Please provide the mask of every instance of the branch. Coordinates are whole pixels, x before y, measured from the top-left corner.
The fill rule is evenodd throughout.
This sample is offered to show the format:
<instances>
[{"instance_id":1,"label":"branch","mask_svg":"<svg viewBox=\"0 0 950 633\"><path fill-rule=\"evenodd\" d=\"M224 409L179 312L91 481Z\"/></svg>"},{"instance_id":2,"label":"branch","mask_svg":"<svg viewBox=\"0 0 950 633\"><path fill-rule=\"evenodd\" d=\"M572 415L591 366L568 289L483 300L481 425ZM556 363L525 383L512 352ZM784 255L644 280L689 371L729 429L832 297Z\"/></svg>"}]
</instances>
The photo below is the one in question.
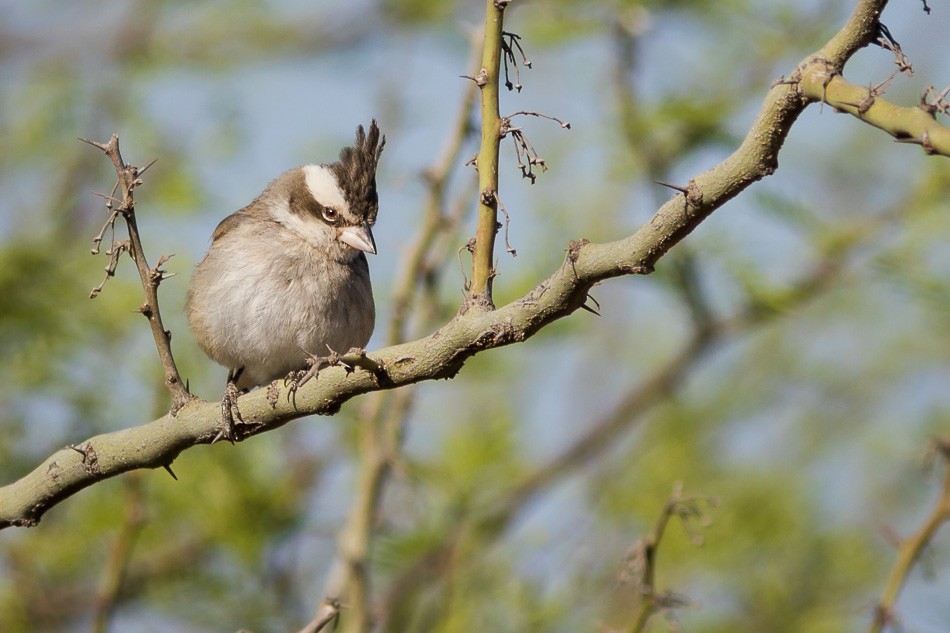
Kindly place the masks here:
<instances>
[{"instance_id":1,"label":"branch","mask_svg":"<svg viewBox=\"0 0 950 633\"><path fill-rule=\"evenodd\" d=\"M501 136L501 118L499 112L499 71L502 52L503 22L504 10L507 3L496 0L486 0L486 15L481 69L475 81L481 90L482 133L480 150L476 161L479 177L480 202L478 211L471 284L461 309L462 313L474 307L484 311L494 308L491 289L494 273L493 258L495 237L497 230L498 161Z\"/></svg>"},{"instance_id":2,"label":"branch","mask_svg":"<svg viewBox=\"0 0 950 633\"><path fill-rule=\"evenodd\" d=\"M192 399L181 379L170 346L171 333L164 328L158 301L158 286L166 276L162 266L171 256L162 256L154 267L150 268L145 255L136 221L135 210L134 189L142 184L141 175L150 165L142 169L125 163L120 152L118 135L113 134L107 143L99 143L85 139L80 140L100 149L111 159L117 175L118 181L113 193L120 192L121 198L117 200L106 196L106 207L110 212L110 216L103 229L94 239L93 255L98 252L98 247L108 227L114 228L114 223L119 215L125 219L130 239L128 243L113 243L108 251L110 262L106 269L107 278L113 275L118 258L122 251L128 250L135 263L145 295L145 303L137 309L147 318L164 372L164 381L173 398L172 411L173 415L186 403ZM101 290L101 284L89 295L94 298ZM114 202L118 202L118 207L113 210Z\"/></svg>"},{"instance_id":3,"label":"branch","mask_svg":"<svg viewBox=\"0 0 950 633\"><path fill-rule=\"evenodd\" d=\"M875 608L873 620L869 629L870 633L880 633L885 627L895 623L894 605L911 571L914 567L924 549L929 545L941 526L950 520L950 439L935 440L935 450L943 459L945 471L940 495L930 513L915 533L899 544L897 558L891 570L879 602Z\"/></svg>"},{"instance_id":4,"label":"branch","mask_svg":"<svg viewBox=\"0 0 950 633\"><path fill-rule=\"evenodd\" d=\"M442 575L450 573L450 566L441 564L445 561L458 561L455 550L462 534L489 532L493 535L502 535L525 507L535 503L540 495L594 461L606 451L616 446L626 434L641 423L652 408L668 399L713 350L741 334L749 335L755 330L771 323L818 297L844 275L853 256L884 232L889 223L882 221L865 223L856 232L850 225L827 240L838 244L782 293L771 297L767 304L762 297L751 295L743 305L730 315L708 320L695 320L693 333L675 354L655 369L648 378L630 388L603 417L590 423L587 431L559 453L524 476L474 514L453 514L452 522L415 562L393 580L381 613L392 614L433 575L432 568ZM904 207L900 204L881 215L881 220L896 219Z\"/></svg>"},{"instance_id":5,"label":"branch","mask_svg":"<svg viewBox=\"0 0 950 633\"><path fill-rule=\"evenodd\" d=\"M321 604L312 620L301 629L298 633L318 633L324 630L328 625L333 624L332 631L336 628L340 615L340 610L342 606L338 600L334 598L327 598Z\"/></svg>"},{"instance_id":6,"label":"branch","mask_svg":"<svg viewBox=\"0 0 950 633\"><path fill-rule=\"evenodd\" d=\"M108 630L111 617L117 605L121 591L123 590L136 540L145 522L142 499L142 481L140 477L129 477L124 480L126 500L125 516L107 557L99 587L95 594L92 630L95 633L104 633Z\"/></svg>"},{"instance_id":7,"label":"branch","mask_svg":"<svg viewBox=\"0 0 950 633\"><path fill-rule=\"evenodd\" d=\"M686 599L670 591L658 592L655 580L657 555L670 519L677 516L682 521L685 528L690 532L690 522L695 519L699 520L701 525L708 525L710 517L700 506L700 501L705 501L710 509L714 508L719 504L715 498L683 495L681 483L677 482L658 519L650 533L639 539L628 555L626 568L623 572L623 579L632 581L639 595L640 601L634 622L629 630L634 633L643 632L651 616L660 611L668 611L688 603ZM702 538L691 534L691 540L697 545L702 543Z\"/></svg>"},{"instance_id":8,"label":"branch","mask_svg":"<svg viewBox=\"0 0 950 633\"><path fill-rule=\"evenodd\" d=\"M368 631L371 625L369 586L372 540L380 505L393 464L397 459L413 395L412 388L405 388L393 397L378 391L361 420L359 454L361 463L357 487L352 500L346 522L339 532L337 561L328 578L323 594L344 598L349 606L345 620L346 631ZM425 319L426 306L435 303L435 298L426 293L420 298L421 289L428 288L435 294L436 286L430 283L432 275L432 260L445 261L451 252L450 241L438 238L455 233L458 220L452 212L460 213L465 207L450 208L445 199L448 182L458 164L462 149L472 130L471 113L479 93L474 86L467 86L445 148L434 165L424 172L427 189L427 201L418 236L406 256L394 290L388 341L390 345L404 343L409 337L408 319L414 313L422 315L419 324L431 329L432 313ZM473 54L479 51L473 39Z\"/></svg>"},{"instance_id":9,"label":"branch","mask_svg":"<svg viewBox=\"0 0 950 633\"><path fill-rule=\"evenodd\" d=\"M470 310L459 315L433 334L411 343L387 347L367 356L380 369L376 372L332 366L297 392L295 399L273 401L263 389L240 397L245 423L238 428L238 440L279 427L296 418L315 414L330 415L356 395L430 380L453 378L468 358L483 351L525 341L542 328L582 308L592 285L610 278L651 272L656 262L709 215L758 180L774 173L778 155L790 128L809 102L794 83L778 83L770 89L741 147L719 164L690 181L685 193L679 193L659 208L651 220L629 237L600 245L583 240L571 241L565 261L554 273L523 297L495 311ZM47 509L93 483L129 470L167 466L186 448L211 442L220 432L220 404L194 400L184 405L175 417L170 414L144 425L93 437L80 445L59 450L21 480L0 489L0 527L35 525ZM804 78L815 72L827 72L828 61L812 55L799 65L795 74ZM875 17L887 2L862 2L856 12L872 11Z\"/></svg>"},{"instance_id":10,"label":"branch","mask_svg":"<svg viewBox=\"0 0 950 633\"><path fill-rule=\"evenodd\" d=\"M850 83L838 74L830 75L819 66L813 65L803 77L801 85L804 95L810 99L827 103L838 111L850 114L862 121L882 130L894 137L897 142L919 144L926 154L950 157L950 128L941 125L936 119L936 113L944 107L942 98L931 104L922 98L919 105L914 107L900 106L880 97L887 82L871 87Z\"/></svg>"}]
</instances>

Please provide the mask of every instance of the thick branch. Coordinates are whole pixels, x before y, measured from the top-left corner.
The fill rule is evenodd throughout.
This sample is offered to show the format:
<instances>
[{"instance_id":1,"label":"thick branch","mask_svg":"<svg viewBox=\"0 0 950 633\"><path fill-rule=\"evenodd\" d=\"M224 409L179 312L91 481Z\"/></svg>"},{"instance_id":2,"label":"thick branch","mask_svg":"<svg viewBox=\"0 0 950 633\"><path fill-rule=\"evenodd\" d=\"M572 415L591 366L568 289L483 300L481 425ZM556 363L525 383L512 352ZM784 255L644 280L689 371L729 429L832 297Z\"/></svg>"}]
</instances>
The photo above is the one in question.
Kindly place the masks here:
<instances>
[{"instance_id":1,"label":"thick branch","mask_svg":"<svg viewBox=\"0 0 950 633\"><path fill-rule=\"evenodd\" d=\"M843 28L834 36L817 52L816 57L826 60L840 73L846 62L859 50L874 41L879 31L880 22L879 20L888 0L861 0Z\"/></svg>"}]
</instances>

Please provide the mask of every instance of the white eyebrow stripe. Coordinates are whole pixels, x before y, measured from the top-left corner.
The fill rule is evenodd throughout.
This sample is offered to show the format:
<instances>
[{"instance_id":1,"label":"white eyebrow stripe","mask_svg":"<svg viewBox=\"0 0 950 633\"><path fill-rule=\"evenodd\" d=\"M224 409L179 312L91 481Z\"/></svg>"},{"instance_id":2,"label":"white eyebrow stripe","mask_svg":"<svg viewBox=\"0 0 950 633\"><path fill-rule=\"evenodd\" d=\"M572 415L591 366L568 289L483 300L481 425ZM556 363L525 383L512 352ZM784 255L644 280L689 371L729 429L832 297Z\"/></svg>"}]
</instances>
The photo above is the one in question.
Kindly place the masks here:
<instances>
[{"instance_id":1,"label":"white eyebrow stripe","mask_svg":"<svg viewBox=\"0 0 950 633\"><path fill-rule=\"evenodd\" d=\"M341 190L333 173L323 165L305 165L303 169L307 186L316 201L325 206L333 207L342 213L349 210Z\"/></svg>"}]
</instances>

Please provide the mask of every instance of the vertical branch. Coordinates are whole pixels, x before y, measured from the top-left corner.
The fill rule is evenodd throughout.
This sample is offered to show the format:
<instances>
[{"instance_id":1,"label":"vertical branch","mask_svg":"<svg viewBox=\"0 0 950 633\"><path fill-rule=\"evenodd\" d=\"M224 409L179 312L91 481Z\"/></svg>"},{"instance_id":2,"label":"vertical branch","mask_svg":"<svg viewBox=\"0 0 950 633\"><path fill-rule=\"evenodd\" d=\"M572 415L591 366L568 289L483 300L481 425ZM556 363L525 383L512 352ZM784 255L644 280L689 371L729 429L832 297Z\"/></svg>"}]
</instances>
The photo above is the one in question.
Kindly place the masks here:
<instances>
[{"instance_id":1,"label":"vertical branch","mask_svg":"<svg viewBox=\"0 0 950 633\"><path fill-rule=\"evenodd\" d=\"M106 633L109 627L110 620L119 600L127 574L131 557L138 537L145 520L142 499L142 473L137 472L128 474L124 479L126 498L126 513L118 534L108 555L99 586L96 592L93 606L94 610L93 621L91 629L92 633Z\"/></svg>"},{"instance_id":2,"label":"vertical branch","mask_svg":"<svg viewBox=\"0 0 950 633\"><path fill-rule=\"evenodd\" d=\"M502 47L503 15L508 0L486 0L486 11L481 70L474 80L481 90L481 104L482 126L481 144L477 159L480 195L470 289L461 310L463 313L474 306L483 311L493 309L491 286L494 274L493 259L494 243L497 230L498 169L499 147L501 139L501 119L499 109L499 76Z\"/></svg>"},{"instance_id":3,"label":"vertical branch","mask_svg":"<svg viewBox=\"0 0 950 633\"><path fill-rule=\"evenodd\" d=\"M158 303L158 286L166 276L161 267L170 258L166 256L160 257L156 266L150 268L144 253L135 215L134 189L143 183L140 177L145 170L125 163L121 156L118 136L114 133L108 143L98 143L84 139L80 139L102 150L112 160L118 179L116 190L120 198L114 201L108 197L107 207L112 211L114 203L118 204L99 236L94 240L97 245L107 228L119 215L125 219L130 239L127 248L135 263L145 295L145 302L138 309L148 320L163 369L165 385L173 397L172 411L173 415L192 398L182 382L173 357L170 344L171 333L164 328ZM112 275L107 269L107 277Z\"/></svg>"},{"instance_id":4,"label":"vertical branch","mask_svg":"<svg viewBox=\"0 0 950 633\"><path fill-rule=\"evenodd\" d=\"M372 629L370 576L372 543L380 506L394 463L398 458L405 426L414 398L414 390L411 386L394 392L377 392L368 404L362 417L360 432L360 471L346 522L339 535L338 558L324 588L324 595L343 599L347 607L342 620L345 632L362 633ZM427 188L425 209L417 238L406 254L393 291L393 303L387 345L403 343L411 337L410 322L417 317L415 328L424 331L430 327L437 310L430 308L438 300L425 291L436 293L436 285L429 285L439 268L432 263L447 260L454 250L453 243L447 236L455 233L461 215L469 205L450 205L446 199L448 183L458 165L461 152L472 131L471 116L478 94L475 86L468 85L446 145L437 161L423 173ZM313 623L322 621L320 613L326 604L324 600L313 621L299 633L314 633ZM479 63L479 44L473 36L471 67ZM463 200L471 200L467 190Z\"/></svg>"}]
</instances>

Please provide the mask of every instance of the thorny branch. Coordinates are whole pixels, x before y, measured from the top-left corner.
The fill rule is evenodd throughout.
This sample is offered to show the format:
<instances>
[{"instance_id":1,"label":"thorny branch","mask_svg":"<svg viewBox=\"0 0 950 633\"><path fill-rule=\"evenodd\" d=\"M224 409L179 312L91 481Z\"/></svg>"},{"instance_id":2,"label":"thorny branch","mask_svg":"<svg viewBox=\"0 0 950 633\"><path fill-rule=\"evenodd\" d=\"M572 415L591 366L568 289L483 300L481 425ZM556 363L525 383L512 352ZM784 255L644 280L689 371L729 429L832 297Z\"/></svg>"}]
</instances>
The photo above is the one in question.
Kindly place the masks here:
<instances>
[{"instance_id":1,"label":"thorny branch","mask_svg":"<svg viewBox=\"0 0 950 633\"><path fill-rule=\"evenodd\" d=\"M114 275L118 259L122 252L128 251L136 265L145 296L145 302L138 310L148 319L160 360L163 367L165 384L172 396L172 415L176 414L184 405L193 399L182 382L170 346L171 333L164 328L158 301L158 287L161 281L169 276L160 268L171 256L162 256L155 267L149 268L136 221L134 190L143 183L141 177L154 162L141 169L124 162L120 152L118 135L113 134L107 143L100 143L85 139L79 139L98 148L111 159L117 175L117 183L110 196L104 196L109 217L99 234L93 240L92 254L97 254L105 232L111 229L113 237L106 254L110 256L110 261L106 268L106 279ZM129 241L115 242L115 222L120 216L125 220L129 237ZM90 296L94 299L101 291L105 281L94 289Z\"/></svg>"},{"instance_id":2,"label":"thorny branch","mask_svg":"<svg viewBox=\"0 0 950 633\"><path fill-rule=\"evenodd\" d=\"M492 294L492 281L495 273L493 265L494 244L497 228L497 208L494 203L486 198L485 192L499 190L498 168L501 121L499 111L499 72L502 54L504 10L508 3L495 0L486 0L485 24L482 47L481 69L477 76L484 81L476 81L480 91L481 101L481 141L476 163L479 180L480 203L478 208L471 280L459 313L464 314L471 310L486 311L494 309Z\"/></svg>"}]
</instances>

